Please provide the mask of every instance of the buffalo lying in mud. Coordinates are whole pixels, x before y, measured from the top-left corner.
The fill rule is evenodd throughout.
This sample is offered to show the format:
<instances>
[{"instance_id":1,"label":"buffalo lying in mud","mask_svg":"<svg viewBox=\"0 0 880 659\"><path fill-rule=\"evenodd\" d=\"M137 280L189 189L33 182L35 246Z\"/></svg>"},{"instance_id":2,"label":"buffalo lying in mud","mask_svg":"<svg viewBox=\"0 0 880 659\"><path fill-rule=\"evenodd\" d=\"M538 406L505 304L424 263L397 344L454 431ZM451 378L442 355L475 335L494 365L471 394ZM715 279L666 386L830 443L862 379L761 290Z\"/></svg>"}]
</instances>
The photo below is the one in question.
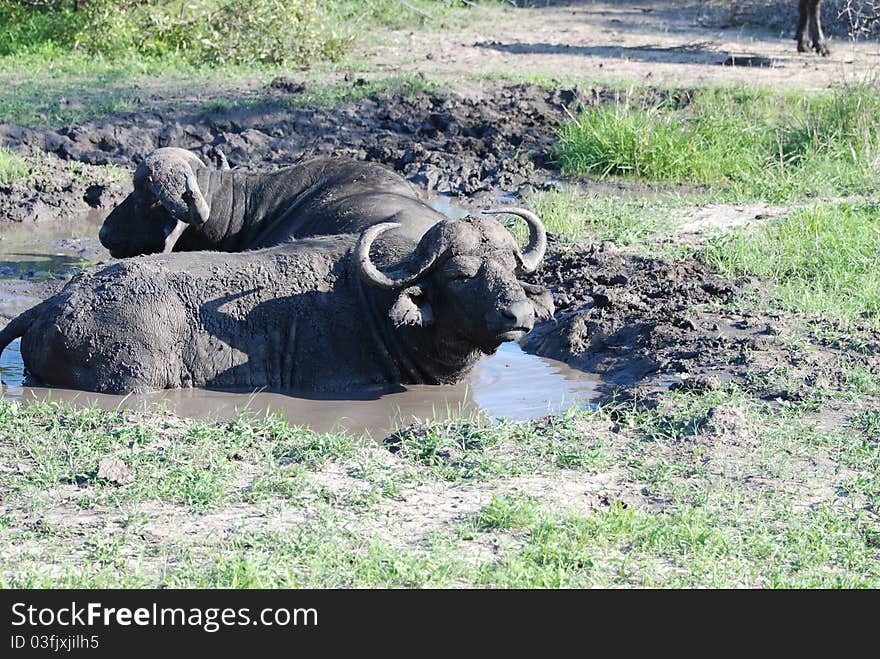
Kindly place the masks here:
<instances>
[{"instance_id":1,"label":"buffalo lying in mud","mask_svg":"<svg viewBox=\"0 0 880 659\"><path fill-rule=\"evenodd\" d=\"M821 26L821 0L799 0L799 16L796 36L799 52L808 52L811 47L819 54L826 56L830 54L826 39Z\"/></svg>"},{"instance_id":2,"label":"buffalo lying in mud","mask_svg":"<svg viewBox=\"0 0 880 659\"><path fill-rule=\"evenodd\" d=\"M546 233L540 220L527 210L510 208L485 212L510 212L528 221L530 241L522 251L508 231L495 219L479 217L442 221L432 226L413 249L410 242L389 240L373 247L375 239L396 227L392 222L375 225L359 234L313 237L266 249L234 254L210 252L148 256L89 270L72 279L61 292L13 320L0 334L0 351L16 338L22 336L21 351L28 374L46 384L110 393L144 392L166 388L195 387L335 391L396 383L444 383L458 381L483 354L492 354L502 342L520 339L538 319L549 319L553 312L552 298L545 289L519 281L516 274L534 272L546 251Z\"/></svg>"},{"instance_id":3,"label":"buffalo lying in mud","mask_svg":"<svg viewBox=\"0 0 880 659\"><path fill-rule=\"evenodd\" d=\"M241 169L207 167L196 155L183 149L166 147L149 153L134 172L134 191L110 213L100 231L101 242L114 257L122 258L155 253L210 250L236 252L279 245L292 238L355 233L384 221L393 221L409 228L414 222L425 230L445 218L418 199L415 191L404 178L381 165L342 159L322 158L270 172L253 172Z\"/></svg>"}]
</instances>

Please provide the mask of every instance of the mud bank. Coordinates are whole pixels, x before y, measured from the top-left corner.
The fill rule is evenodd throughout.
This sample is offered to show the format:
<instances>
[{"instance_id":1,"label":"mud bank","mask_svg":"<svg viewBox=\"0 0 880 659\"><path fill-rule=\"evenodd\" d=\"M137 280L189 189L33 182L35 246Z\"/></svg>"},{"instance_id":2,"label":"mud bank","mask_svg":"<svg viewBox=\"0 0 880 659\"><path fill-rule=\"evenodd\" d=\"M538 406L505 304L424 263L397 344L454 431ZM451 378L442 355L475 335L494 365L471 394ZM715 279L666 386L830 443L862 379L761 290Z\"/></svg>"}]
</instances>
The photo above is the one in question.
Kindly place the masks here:
<instances>
[{"instance_id":1,"label":"mud bank","mask_svg":"<svg viewBox=\"0 0 880 659\"><path fill-rule=\"evenodd\" d=\"M580 369L603 374L610 385L630 385L652 374L668 372L689 372L699 365L700 358L730 347L719 344L720 327L716 315L697 312L698 305L728 302L734 291L734 285L713 274L697 260L673 262L620 251L609 243L552 251L539 273L538 282L552 289L557 310L555 322L538 326L525 339L526 348L541 355L551 355Z\"/></svg>"},{"instance_id":2,"label":"mud bank","mask_svg":"<svg viewBox=\"0 0 880 659\"><path fill-rule=\"evenodd\" d=\"M729 304L758 284L748 279L732 283L716 275L696 256L676 261L618 250L612 243L589 246L553 247L534 281L551 289L557 308L555 321L536 326L522 343L527 351L564 362L582 371L599 374L606 394L619 394L617 390L639 388L645 396L668 387L707 390L731 380L768 400L806 401L824 390L846 390L849 376L841 365L850 364L874 373L880 372L880 332L870 327L838 328L837 335L858 337L851 339L835 338L834 323L825 318L814 328L810 318L745 309ZM797 335L800 347L790 340ZM783 371L785 378L775 377Z\"/></svg>"},{"instance_id":3,"label":"mud bank","mask_svg":"<svg viewBox=\"0 0 880 659\"><path fill-rule=\"evenodd\" d=\"M514 193L526 187L552 187L552 167L547 155L555 138L553 129L569 112L598 102L609 94L603 91L576 88L550 91L539 86L488 81L436 91L390 90L328 109L297 107L297 98L307 89L294 81L280 80L267 87L261 103L209 111L189 112L130 111L99 121L56 129L0 125L0 143L41 160L38 174L0 190L0 221L44 220L59 212L111 207L129 188L128 176L109 181L107 165L130 169L148 152L158 147L177 146L196 151L209 161L219 147L234 167L274 168L318 156L329 155L381 162L391 167L428 192L467 195ZM83 163L81 173L71 175L69 162Z\"/></svg>"},{"instance_id":4,"label":"mud bank","mask_svg":"<svg viewBox=\"0 0 880 659\"><path fill-rule=\"evenodd\" d=\"M107 167L89 165L76 161L67 162L52 154L28 148L31 159L37 163L28 178L0 187L0 222L33 222L40 223L78 221L90 214L105 215L130 192L131 185L129 172ZM4 143L0 137L0 144Z\"/></svg>"}]
</instances>

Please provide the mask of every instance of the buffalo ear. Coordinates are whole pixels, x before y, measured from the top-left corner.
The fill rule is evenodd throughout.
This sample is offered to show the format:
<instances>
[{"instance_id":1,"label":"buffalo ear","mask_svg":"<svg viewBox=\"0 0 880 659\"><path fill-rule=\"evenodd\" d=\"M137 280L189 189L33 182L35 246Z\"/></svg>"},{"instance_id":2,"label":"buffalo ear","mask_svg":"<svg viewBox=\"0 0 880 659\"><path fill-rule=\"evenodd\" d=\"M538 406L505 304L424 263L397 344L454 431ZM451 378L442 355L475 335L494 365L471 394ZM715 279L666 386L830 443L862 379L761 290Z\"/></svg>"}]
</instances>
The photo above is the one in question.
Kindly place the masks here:
<instances>
[{"instance_id":1,"label":"buffalo ear","mask_svg":"<svg viewBox=\"0 0 880 659\"><path fill-rule=\"evenodd\" d=\"M555 312L555 307L551 293L545 287L530 284L525 282L519 282L523 289L527 297L533 305L535 313L536 320L541 321L551 320Z\"/></svg>"},{"instance_id":2,"label":"buffalo ear","mask_svg":"<svg viewBox=\"0 0 880 659\"><path fill-rule=\"evenodd\" d=\"M402 291L389 311L389 315L395 327L407 326L425 327L433 324L433 311L429 303L424 298L424 292L419 286L413 286Z\"/></svg>"}]
</instances>

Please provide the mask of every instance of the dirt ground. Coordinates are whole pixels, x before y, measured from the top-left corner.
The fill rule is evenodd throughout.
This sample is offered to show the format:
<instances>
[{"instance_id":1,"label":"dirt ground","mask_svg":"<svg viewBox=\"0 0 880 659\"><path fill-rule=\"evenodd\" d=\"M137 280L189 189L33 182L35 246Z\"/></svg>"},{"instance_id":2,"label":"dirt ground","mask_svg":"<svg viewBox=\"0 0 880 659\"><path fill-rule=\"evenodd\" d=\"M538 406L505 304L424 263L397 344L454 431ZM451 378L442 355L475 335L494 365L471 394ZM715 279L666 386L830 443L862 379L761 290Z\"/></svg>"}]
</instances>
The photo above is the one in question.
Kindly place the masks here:
<instances>
[{"instance_id":1,"label":"dirt ground","mask_svg":"<svg viewBox=\"0 0 880 659\"><path fill-rule=\"evenodd\" d=\"M844 26L829 20L832 55L826 58L798 55L793 39L797 18L795 1L769 3L644 0L640 2L536 2L531 9L508 11L490 21L476 20L439 40L436 35L412 31L373 49L369 61L379 68L421 72L455 77L506 72L554 77L567 76L612 82L688 85L743 83L815 90L845 80L856 81L875 75L880 61L880 49L876 41L849 42Z\"/></svg>"}]
</instances>

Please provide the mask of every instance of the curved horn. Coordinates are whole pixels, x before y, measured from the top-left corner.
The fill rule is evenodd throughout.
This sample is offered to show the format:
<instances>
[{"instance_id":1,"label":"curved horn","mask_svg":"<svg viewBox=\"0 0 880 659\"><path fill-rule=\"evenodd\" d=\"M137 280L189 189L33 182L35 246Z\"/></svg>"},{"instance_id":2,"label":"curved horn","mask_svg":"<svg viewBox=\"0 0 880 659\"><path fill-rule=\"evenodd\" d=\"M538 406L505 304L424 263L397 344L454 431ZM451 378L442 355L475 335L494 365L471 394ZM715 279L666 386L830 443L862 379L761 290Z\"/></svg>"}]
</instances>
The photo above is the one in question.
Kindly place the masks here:
<instances>
[{"instance_id":1,"label":"curved horn","mask_svg":"<svg viewBox=\"0 0 880 659\"><path fill-rule=\"evenodd\" d=\"M544 257L547 246L547 240L546 231L543 223L537 215L526 209L518 207L511 207L503 208L499 207L480 211L484 214L510 214L515 215L523 219L528 223L530 235L528 245L518 256L520 260L522 270L527 273L533 272L537 269Z\"/></svg>"},{"instance_id":2,"label":"curved horn","mask_svg":"<svg viewBox=\"0 0 880 659\"><path fill-rule=\"evenodd\" d=\"M194 154L178 149L160 149L146 157L143 164L147 171L147 180L154 194L171 215L180 221L200 226L206 223L210 215L210 209L199 187L194 168L196 162L201 167L205 166Z\"/></svg>"},{"instance_id":3,"label":"curved horn","mask_svg":"<svg viewBox=\"0 0 880 659\"><path fill-rule=\"evenodd\" d=\"M198 185L195 174L192 170L188 169L185 180L185 186L184 199L188 206L190 223L199 226L204 225L208 220L210 216L210 209Z\"/></svg>"},{"instance_id":4,"label":"curved horn","mask_svg":"<svg viewBox=\"0 0 880 659\"><path fill-rule=\"evenodd\" d=\"M400 226L400 223L381 223L370 227L363 232L358 239L355 250L356 267L362 279L373 286L386 290L393 290L407 287L426 274L432 267L444 249L444 244L442 240L430 239L432 247L424 254L425 249L417 249L415 260L416 270L412 270L405 264L390 272L384 273L373 264L370 257L370 249L375 239L383 233ZM424 244L420 240L419 248Z\"/></svg>"}]
</instances>

